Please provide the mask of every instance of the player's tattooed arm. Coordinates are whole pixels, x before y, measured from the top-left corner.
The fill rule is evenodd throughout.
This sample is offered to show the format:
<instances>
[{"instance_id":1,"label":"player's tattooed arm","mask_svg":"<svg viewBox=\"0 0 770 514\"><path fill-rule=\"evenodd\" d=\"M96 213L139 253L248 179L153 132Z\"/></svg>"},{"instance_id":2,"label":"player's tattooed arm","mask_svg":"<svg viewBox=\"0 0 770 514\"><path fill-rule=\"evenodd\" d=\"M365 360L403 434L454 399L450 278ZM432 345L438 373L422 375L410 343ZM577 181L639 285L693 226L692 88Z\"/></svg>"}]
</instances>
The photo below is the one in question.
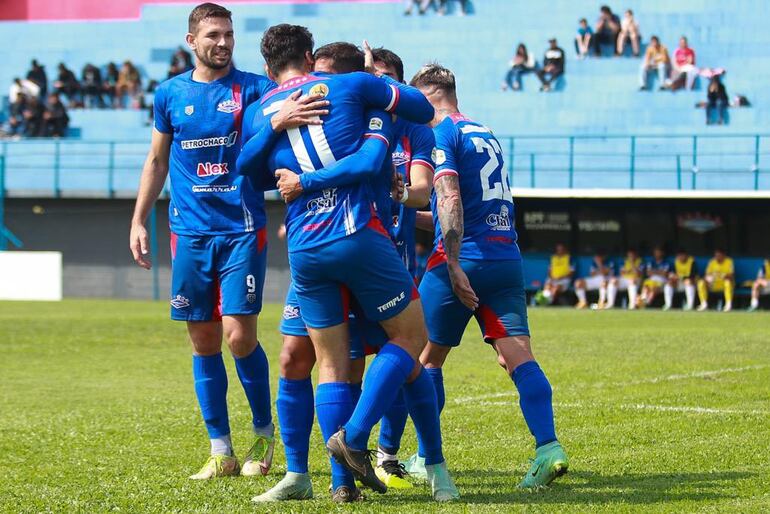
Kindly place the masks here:
<instances>
[{"instance_id":1,"label":"player's tattooed arm","mask_svg":"<svg viewBox=\"0 0 770 514\"><path fill-rule=\"evenodd\" d=\"M459 176L448 174L440 177L434 185L437 197L437 205L438 217L442 232L444 252L446 256L449 276L455 294L465 306L472 310L478 308L478 298L473 290L467 277L459 262L459 257L464 231L464 218L459 183Z\"/></svg>"}]
</instances>

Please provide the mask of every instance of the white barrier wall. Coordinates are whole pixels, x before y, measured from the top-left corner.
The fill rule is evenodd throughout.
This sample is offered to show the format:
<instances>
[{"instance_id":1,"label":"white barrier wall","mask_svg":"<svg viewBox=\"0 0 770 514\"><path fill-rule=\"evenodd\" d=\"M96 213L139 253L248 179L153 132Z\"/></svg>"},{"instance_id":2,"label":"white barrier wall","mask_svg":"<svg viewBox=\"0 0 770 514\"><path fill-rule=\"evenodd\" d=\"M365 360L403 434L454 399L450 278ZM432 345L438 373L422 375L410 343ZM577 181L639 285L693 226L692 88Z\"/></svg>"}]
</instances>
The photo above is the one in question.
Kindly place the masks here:
<instances>
[{"instance_id":1,"label":"white barrier wall","mask_svg":"<svg viewBox=\"0 0 770 514\"><path fill-rule=\"evenodd\" d=\"M0 253L0 300L27 300L58 301L62 299L62 252L43 252L7 251Z\"/></svg>"}]
</instances>

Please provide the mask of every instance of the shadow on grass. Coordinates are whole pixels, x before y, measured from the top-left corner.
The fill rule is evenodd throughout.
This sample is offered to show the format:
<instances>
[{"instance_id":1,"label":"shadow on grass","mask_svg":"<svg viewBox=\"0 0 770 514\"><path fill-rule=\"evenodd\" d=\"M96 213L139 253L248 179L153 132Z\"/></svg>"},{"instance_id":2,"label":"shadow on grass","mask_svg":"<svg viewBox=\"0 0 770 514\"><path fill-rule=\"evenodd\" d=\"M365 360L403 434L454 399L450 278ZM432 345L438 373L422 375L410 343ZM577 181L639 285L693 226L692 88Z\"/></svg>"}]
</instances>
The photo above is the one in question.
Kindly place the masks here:
<instances>
[{"instance_id":1,"label":"shadow on grass","mask_svg":"<svg viewBox=\"0 0 770 514\"><path fill-rule=\"evenodd\" d=\"M544 504L553 503L592 504L603 503L648 504L684 501L708 501L737 498L732 486L735 481L755 477L756 473L738 472L665 473L604 475L588 472L573 472L556 482L546 491L530 492L515 489L519 477L513 474L490 470L474 470L454 473L459 483L463 501L471 503L527 503Z\"/></svg>"}]
</instances>

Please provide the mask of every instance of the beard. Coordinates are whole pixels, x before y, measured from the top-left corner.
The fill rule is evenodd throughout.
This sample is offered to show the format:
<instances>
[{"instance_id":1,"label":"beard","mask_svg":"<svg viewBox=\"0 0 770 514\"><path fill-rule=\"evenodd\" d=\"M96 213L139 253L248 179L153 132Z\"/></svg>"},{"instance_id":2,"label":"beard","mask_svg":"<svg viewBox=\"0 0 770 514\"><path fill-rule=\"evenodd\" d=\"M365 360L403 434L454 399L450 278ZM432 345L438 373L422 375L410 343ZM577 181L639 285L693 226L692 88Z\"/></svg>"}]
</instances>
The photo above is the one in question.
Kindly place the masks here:
<instances>
[{"instance_id":1,"label":"beard","mask_svg":"<svg viewBox=\"0 0 770 514\"><path fill-rule=\"evenodd\" d=\"M228 67L231 63L232 57L232 53L228 52L227 60L223 62L215 59L214 54L217 50L213 49L208 53L204 53L198 50L194 51L197 58L202 64L211 69L218 70L224 69Z\"/></svg>"}]
</instances>

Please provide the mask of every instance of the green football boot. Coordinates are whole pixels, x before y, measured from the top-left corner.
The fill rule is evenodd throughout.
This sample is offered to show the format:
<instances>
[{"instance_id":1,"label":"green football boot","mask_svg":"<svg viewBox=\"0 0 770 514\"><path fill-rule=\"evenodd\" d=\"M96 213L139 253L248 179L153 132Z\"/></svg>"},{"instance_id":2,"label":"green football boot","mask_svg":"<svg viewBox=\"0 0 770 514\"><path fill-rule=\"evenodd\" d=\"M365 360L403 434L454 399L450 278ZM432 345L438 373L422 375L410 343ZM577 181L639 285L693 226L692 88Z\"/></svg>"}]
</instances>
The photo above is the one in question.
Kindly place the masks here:
<instances>
[{"instance_id":1,"label":"green football boot","mask_svg":"<svg viewBox=\"0 0 770 514\"><path fill-rule=\"evenodd\" d=\"M270 489L263 494L253 497L252 501L256 503L274 502L290 500L305 500L313 498L313 491L311 479L308 473L301 473L287 472L283 479Z\"/></svg>"},{"instance_id":2,"label":"green football boot","mask_svg":"<svg viewBox=\"0 0 770 514\"><path fill-rule=\"evenodd\" d=\"M459 499L460 495L447 469L446 461L433 465L428 465L425 467L428 480L431 486L432 491L432 495L435 501L442 502L454 501Z\"/></svg>"},{"instance_id":3,"label":"green football boot","mask_svg":"<svg viewBox=\"0 0 770 514\"><path fill-rule=\"evenodd\" d=\"M420 457L416 454L414 454L404 463L404 467L409 476L416 479L424 480L428 480L428 477L425 464L425 459Z\"/></svg>"},{"instance_id":4,"label":"green football boot","mask_svg":"<svg viewBox=\"0 0 770 514\"><path fill-rule=\"evenodd\" d=\"M557 440L536 449L536 455L529 470L524 478L519 485L520 488L539 488L548 486L554 479L565 474L568 470L569 462L568 458L564 450Z\"/></svg>"}]
</instances>

